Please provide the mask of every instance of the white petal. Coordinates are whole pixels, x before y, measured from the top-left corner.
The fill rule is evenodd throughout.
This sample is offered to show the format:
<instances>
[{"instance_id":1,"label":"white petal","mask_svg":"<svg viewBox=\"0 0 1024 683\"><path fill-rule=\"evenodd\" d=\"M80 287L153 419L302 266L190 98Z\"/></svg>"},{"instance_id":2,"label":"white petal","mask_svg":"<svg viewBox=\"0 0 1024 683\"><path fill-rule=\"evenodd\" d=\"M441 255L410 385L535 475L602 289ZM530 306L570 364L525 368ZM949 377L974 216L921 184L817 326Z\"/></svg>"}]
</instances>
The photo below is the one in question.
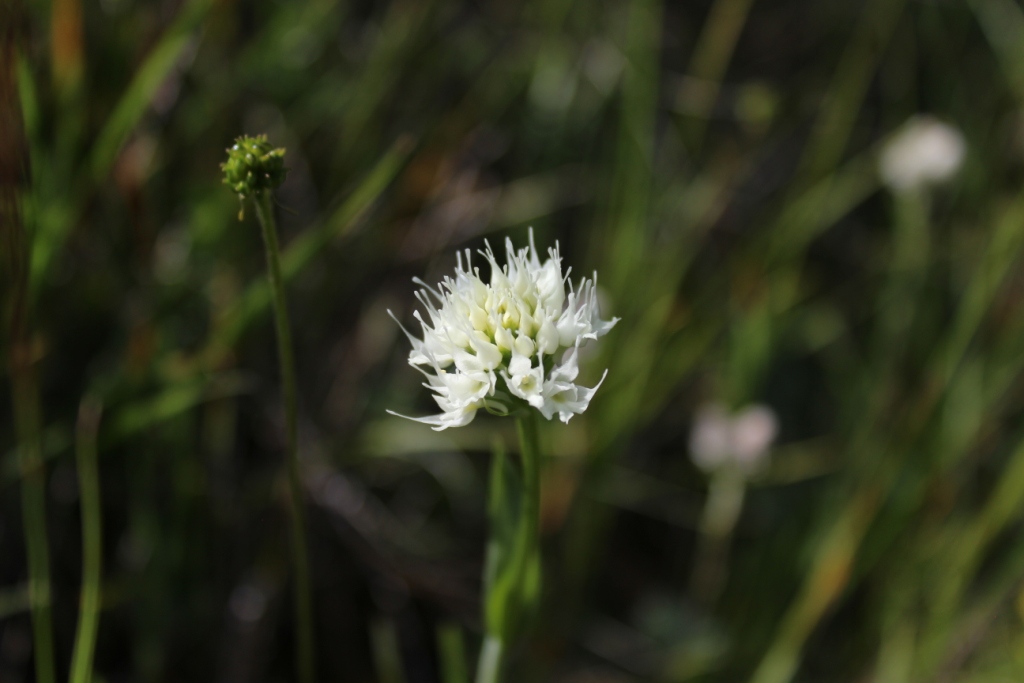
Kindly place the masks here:
<instances>
[{"instance_id":1,"label":"white petal","mask_svg":"<svg viewBox=\"0 0 1024 683\"><path fill-rule=\"evenodd\" d=\"M718 468L726 462L732 454L732 424L727 412L721 405L712 404L701 407L696 414L690 437L690 453L695 464L703 470L708 471Z\"/></svg>"},{"instance_id":2,"label":"white petal","mask_svg":"<svg viewBox=\"0 0 1024 683\"><path fill-rule=\"evenodd\" d=\"M564 354L561 364L552 368L551 374L549 380L555 383L572 383L578 375L578 347L574 346Z\"/></svg>"},{"instance_id":3,"label":"white petal","mask_svg":"<svg viewBox=\"0 0 1024 683\"><path fill-rule=\"evenodd\" d=\"M551 319L545 319L540 328L536 336L537 345L540 352L547 354L553 354L557 349L559 345L559 335Z\"/></svg>"},{"instance_id":4,"label":"white petal","mask_svg":"<svg viewBox=\"0 0 1024 683\"><path fill-rule=\"evenodd\" d=\"M567 424L573 415L583 413L588 407L591 400L606 377L608 370L606 369L598 383L592 389L569 383L549 380L545 385L543 405L539 407L545 418L550 420L557 411L561 421Z\"/></svg>"},{"instance_id":5,"label":"white petal","mask_svg":"<svg viewBox=\"0 0 1024 683\"><path fill-rule=\"evenodd\" d=\"M434 431L440 431L452 427L459 427L467 425L472 422L475 417L477 408L448 412L437 415L421 417L413 417L400 414L390 410L386 410L389 414L425 424L431 425Z\"/></svg>"},{"instance_id":6,"label":"white petal","mask_svg":"<svg viewBox=\"0 0 1024 683\"><path fill-rule=\"evenodd\" d=\"M747 465L753 465L764 456L775 437L778 429L778 423L774 412L768 407L761 405L755 405L746 409L734 417L732 425L732 453L739 463Z\"/></svg>"},{"instance_id":7,"label":"white petal","mask_svg":"<svg viewBox=\"0 0 1024 683\"><path fill-rule=\"evenodd\" d=\"M515 343L515 350L518 355L528 357L532 357L536 350L536 343L530 338L521 334L517 336Z\"/></svg>"}]
</instances>

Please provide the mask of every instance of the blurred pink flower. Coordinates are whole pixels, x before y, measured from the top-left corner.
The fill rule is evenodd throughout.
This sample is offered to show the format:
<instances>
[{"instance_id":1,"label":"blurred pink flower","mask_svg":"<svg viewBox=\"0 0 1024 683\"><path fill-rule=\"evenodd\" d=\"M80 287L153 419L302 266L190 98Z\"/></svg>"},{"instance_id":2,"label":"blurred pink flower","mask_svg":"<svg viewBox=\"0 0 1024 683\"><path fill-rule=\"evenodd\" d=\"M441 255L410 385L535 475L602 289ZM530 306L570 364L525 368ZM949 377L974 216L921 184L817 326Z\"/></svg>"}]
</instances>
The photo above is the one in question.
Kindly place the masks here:
<instances>
[{"instance_id":1,"label":"blurred pink flower","mask_svg":"<svg viewBox=\"0 0 1024 683\"><path fill-rule=\"evenodd\" d=\"M751 405L731 415L721 404L709 404L702 407L697 411L690 439L690 450L693 461L702 470L709 472L728 466L734 466L749 474L755 471L761 464L777 434L778 426L777 418L771 408L760 404Z\"/></svg>"}]
</instances>

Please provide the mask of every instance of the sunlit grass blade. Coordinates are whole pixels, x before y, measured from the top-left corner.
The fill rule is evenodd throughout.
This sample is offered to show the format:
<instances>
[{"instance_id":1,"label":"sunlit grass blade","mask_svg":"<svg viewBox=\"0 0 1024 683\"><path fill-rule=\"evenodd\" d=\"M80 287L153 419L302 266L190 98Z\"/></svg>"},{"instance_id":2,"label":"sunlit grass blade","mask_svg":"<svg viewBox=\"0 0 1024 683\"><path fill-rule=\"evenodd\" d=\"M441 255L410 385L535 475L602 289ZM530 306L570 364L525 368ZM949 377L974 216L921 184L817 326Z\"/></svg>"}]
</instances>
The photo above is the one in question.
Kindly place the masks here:
<instances>
[{"instance_id":1,"label":"sunlit grass blade","mask_svg":"<svg viewBox=\"0 0 1024 683\"><path fill-rule=\"evenodd\" d=\"M844 52L801 160L800 181L814 180L838 165L846 148L872 78L905 5L905 0L870 0L862 10L858 24Z\"/></svg>"},{"instance_id":2,"label":"sunlit grass blade","mask_svg":"<svg viewBox=\"0 0 1024 683\"><path fill-rule=\"evenodd\" d=\"M614 172L607 218L603 273L607 273L607 285L615 292L625 291L629 279L640 265L644 257L650 230L650 204L653 182L654 129L659 69L657 54L660 38L659 28L661 12L659 4L650 0L633 0L630 4L624 50L626 64L620 101L621 115L618 132Z\"/></svg>"},{"instance_id":3,"label":"sunlit grass blade","mask_svg":"<svg viewBox=\"0 0 1024 683\"><path fill-rule=\"evenodd\" d=\"M977 265L976 276L971 279L962 295L956 314L949 331L936 347L932 361L933 370L944 385L948 384L959 366L1004 280L1024 248L1024 198L1018 198L1001 212L991 230L991 235L981 262Z\"/></svg>"},{"instance_id":4,"label":"sunlit grass blade","mask_svg":"<svg viewBox=\"0 0 1024 683\"><path fill-rule=\"evenodd\" d=\"M213 4L212 0L189 0L144 61L97 136L90 155L89 165L94 183L103 183L121 148L149 106L154 94L174 67L193 38L193 33L203 20Z\"/></svg>"},{"instance_id":5,"label":"sunlit grass blade","mask_svg":"<svg viewBox=\"0 0 1024 683\"><path fill-rule=\"evenodd\" d=\"M788 609L767 651L751 679L751 683L788 683L796 674L805 642L822 617L846 589L859 546L868 526L876 514L883 489L877 485L861 488L840 511L831 527L816 549L812 566L795 599Z\"/></svg>"},{"instance_id":6,"label":"sunlit grass blade","mask_svg":"<svg viewBox=\"0 0 1024 683\"><path fill-rule=\"evenodd\" d=\"M348 168L352 159L362 159L365 155L359 151L367 139L373 139L371 133L375 124L374 116L392 93L396 80L400 78L409 56L424 39L436 6L433 0L400 0L389 5L363 67L350 88L352 94L348 97L340 126L351 134L340 137L336 157L336 168Z\"/></svg>"},{"instance_id":7,"label":"sunlit grass blade","mask_svg":"<svg viewBox=\"0 0 1024 683\"><path fill-rule=\"evenodd\" d=\"M855 156L797 194L793 195L783 207L777 219L772 221L765 235L768 245L768 257L774 263L788 263L801 257L813 240L859 205L879 188L877 169L877 148L873 147Z\"/></svg>"},{"instance_id":8,"label":"sunlit grass blade","mask_svg":"<svg viewBox=\"0 0 1024 683\"><path fill-rule=\"evenodd\" d=\"M695 47L689 71L691 76L700 80L696 87L701 91L692 113L696 116L694 135L694 149L699 150L711 115L717 100L721 83L736 46L741 31L747 20L753 0L715 0Z\"/></svg>"}]
</instances>

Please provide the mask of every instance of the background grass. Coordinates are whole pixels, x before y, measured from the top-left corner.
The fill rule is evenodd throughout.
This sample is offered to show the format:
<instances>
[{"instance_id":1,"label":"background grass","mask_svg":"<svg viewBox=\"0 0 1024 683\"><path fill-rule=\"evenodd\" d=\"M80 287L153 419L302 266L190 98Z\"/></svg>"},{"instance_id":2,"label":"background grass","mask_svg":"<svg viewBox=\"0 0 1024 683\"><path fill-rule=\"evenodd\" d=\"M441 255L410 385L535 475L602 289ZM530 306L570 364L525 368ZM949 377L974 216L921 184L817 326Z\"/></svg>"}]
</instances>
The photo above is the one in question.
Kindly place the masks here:
<instances>
[{"instance_id":1,"label":"background grass","mask_svg":"<svg viewBox=\"0 0 1024 683\"><path fill-rule=\"evenodd\" d=\"M414 275L433 282L452 268L455 250L536 232L541 246L557 240L575 273L599 271L607 313L624 320L583 362L586 383L611 370L589 411L566 425L544 425L543 524L547 586L534 637L516 656L513 681L1016 681L1024 679L1022 504L1024 500L1024 316L1019 265L1024 243L1024 12L1014 0L609 2L401 0L386 3L180 0L24 3L3 0L3 118L4 181L5 233L31 244L26 289L5 258L4 316L29 306L27 334L6 333L0 439L0 681L26 681L34 674L21 494L25 489L11 398L21 350L28 348L39 396L58 680L70 666L82 578L79 497L74 448L80 403L103 410L95 434L103 527L103 581L95 671L105 681L285 681L291 678L292 635L282 460L283 437L273 335L257 225L219 179L224 150L239 133L263 133L288 151L289 178L277 195L298 361L301 451L308 495L320 671L326 681L452 681L478 646L487 471L494 433L514 445L513 423L483 416L466 428L438 433L384 414L434 411L387 308L410 320ZM707 401L768 403L780 417L781 437L739 520L722 598L709 606L686 594L708 480L688 459L687 438L695 408ZM958 125L969 144L965 167L953 181L918 199L894 198L877 180L876 157L887 136L920 111Z\"/></svg>"}]
</instances>

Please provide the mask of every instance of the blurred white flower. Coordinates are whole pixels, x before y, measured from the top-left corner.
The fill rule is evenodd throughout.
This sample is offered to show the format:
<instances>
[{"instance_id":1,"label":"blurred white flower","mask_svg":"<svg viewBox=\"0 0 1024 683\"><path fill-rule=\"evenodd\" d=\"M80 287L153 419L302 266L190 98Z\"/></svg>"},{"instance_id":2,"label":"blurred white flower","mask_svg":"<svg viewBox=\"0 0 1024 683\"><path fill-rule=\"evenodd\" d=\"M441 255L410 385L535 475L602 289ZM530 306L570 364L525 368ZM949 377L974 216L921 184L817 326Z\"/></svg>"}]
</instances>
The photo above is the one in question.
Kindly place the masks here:
<instances>
[{"instance_id":1,"label":"blurred white flower","mask_svg":"<svg viewBox=\"0 0 1024 683\"><path fill-rule=\"evenodd\" d=\"M426 309L428 321L415 311L424 336L421 340L402 328L412 345L408 363L424 374L442 412L437 415L410 419L429 424L437 431L470 423L480 408L505 415L517 398L541 412L549 421L556 413L564 423L585 410L604 377L592 389L576 385L578 348L588 340L605 335L619 320L600 320L595 279L582 279L576 288L562 272L557 244L542 264L530 231L530 248L515 250L510 240L506 240L506 265L499 267L490 246L480 253L490 264L490 282L485 282L471 263L471 251L460 252L454 278L446 277L436 289L417 279L413 280L423 287L416 296Z\"/></svg>"},{"instance_id":2,"label":"blurred white flower","mask_svg":"<svg viewBox=\"0 0 1024 683\"><path fill-rule=\"evenodd\" d=\"M774 412L766 406L757 403L732 415L720 404L711 404L702 407L697 411L690 439L690 452L694 463L704 471L711 472L726 466L734 466L748 474L754 472L760 465L777 433L778 425Z\"/></svg>"},{"instance_id":3,"label":"blurred white flower","mask_svg":"<svg viewBox=\"0 0 1024 683\"><path fill-rule=\"evenodd\" d=\"M944 181L956 173L962 164L966 150L965 140L959 130L930 116L914 116L886 144L880 156L879 171L882 181L895 191L905 191Z\"/></svg>"}]
</instances>

